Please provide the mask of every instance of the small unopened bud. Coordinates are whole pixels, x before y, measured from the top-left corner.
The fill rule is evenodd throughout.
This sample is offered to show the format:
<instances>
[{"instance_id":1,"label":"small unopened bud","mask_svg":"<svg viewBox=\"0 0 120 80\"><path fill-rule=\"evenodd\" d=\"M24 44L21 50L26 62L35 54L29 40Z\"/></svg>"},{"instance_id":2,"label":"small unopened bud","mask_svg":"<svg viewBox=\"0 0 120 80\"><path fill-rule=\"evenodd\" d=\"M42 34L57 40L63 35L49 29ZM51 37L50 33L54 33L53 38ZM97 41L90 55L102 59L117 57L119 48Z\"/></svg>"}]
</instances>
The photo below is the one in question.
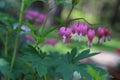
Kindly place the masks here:
<instances>
[{"instance_id":1,"label":"small unopened bud","mask_svg":"<svg viewBox=\"0 0 120 80\"><path fill-rule=\"evenodd\" d=\"M73 74L73 78L76 80L82 79L81 78L80 72L76 71L74 71Z\"/></svg>"}]
</instances>

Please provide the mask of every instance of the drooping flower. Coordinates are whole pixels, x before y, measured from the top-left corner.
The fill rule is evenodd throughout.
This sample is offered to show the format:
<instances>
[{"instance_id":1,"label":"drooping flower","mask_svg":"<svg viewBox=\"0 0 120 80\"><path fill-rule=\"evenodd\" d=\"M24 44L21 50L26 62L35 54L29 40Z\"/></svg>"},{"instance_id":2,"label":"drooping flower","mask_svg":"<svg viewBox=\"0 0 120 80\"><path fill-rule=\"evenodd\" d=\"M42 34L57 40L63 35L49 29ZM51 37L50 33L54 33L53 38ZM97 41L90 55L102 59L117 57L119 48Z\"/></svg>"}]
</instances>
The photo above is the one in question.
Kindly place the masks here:
<instances>
[{"instance_id":1,"label":"drooping flower","mask_svg":"<svg viewBox=\"0 0 120 80\"><path fill-rule=\"evenodd\" d=\"M95 34L95 31L91 29L89 30L88 31L88 35L87 33L88 39L88 46L91 47L92 46L92 42L94 38Z\"/></svg>"},{"instance_id":2,"label":"drooping flower","mask_svg":"<svg viewBox=\"0 0 120 80\"><path fill-rule=\"evenodd\" d=\"M73 39L75 40L79 40L80 42L81 34L80 36L81 29L82 28L80 28L78 23L74 23L72 27Z\"/></svg>"},{"instance_id":3,"label":"drooping flower","mask_svg":"<svg viewBox=\"0 0 120 80\"><path fill-rule=\"evenodd\" d=\"M105 29L104 32L104 42L108 41L106 40L110 41L111 39L111 35L110 37L111 33L108 29Z\"/></svg>"},{"instance_id":4,"label":"drooping flower","mask_svg":"<svg viewBox=\"0 0 120 80\"><path fill-rule=\"evenodd\" d=\"M72 32L73 34L78 33L79 35L80 31L80 30L78 26L80 25L78 23L74 23L72 27Z\"/></svg>"},{"instance_id":5,"label":"drooping flower","mask_svg":"<svg viewBox=\"0 0 120 80\"><path fill-rule=\"evenodd\" d=\"M102 44L101 43L104 37L104 28L100 27L98 29L98 44Z\"/></svg>"},{"instance_id":6,"label":"drooping flower","mask_svg":"<svg viewBox=\"0 0 120 80\"><path fill-rule=\"evenodd\" d=\"M87 33L87 25L85 24L74 23L72 28L73 38L75 40L81 41L83 36L85 36Z\"/></svg>"},{"instance_id":7,"label":"drooping flower","mask_svg":"<svg viewBox=\"0 0 120 80\"><path fill-rule=\"evenodd\" d=\"M87 33L87 25L85 24L80 24L81 28L82 37L83 35L84 37Z\"/></svg>"},{"instance_id":8,"label":"drooping flower","mask_svg":"<svg viewBox=\"0 0 120 80\"><path fill-rule=\"evenodd\" d=\"M62 27L61 27L59 31L59 35L62 36L63 40L63 43L67 43L65 42L67 41L71 38L71 34L72 32L70 28Z\"/></svg>"}]
</instances>

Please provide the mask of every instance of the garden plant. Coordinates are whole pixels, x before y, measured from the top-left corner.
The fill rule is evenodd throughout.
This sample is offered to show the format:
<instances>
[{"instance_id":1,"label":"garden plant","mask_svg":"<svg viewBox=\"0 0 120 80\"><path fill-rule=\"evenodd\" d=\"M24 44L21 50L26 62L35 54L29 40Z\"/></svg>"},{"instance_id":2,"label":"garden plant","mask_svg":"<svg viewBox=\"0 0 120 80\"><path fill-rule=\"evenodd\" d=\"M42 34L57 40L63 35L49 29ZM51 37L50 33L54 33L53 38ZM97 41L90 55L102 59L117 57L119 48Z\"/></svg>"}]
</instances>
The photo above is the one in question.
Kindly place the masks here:
<instances>
[{"instance_id":1,"label":"garden plant","mask_svg":"<svg viewBox=\"0 0 120 80\"><path fill-rule=\"evenodd\" d=\"M93 25L86 21L88 20L83 18L79 18L71 19L70 17L73 10L80 1L81 0L71 0L71 3L69 3L64 0L54 0L56 4L57 5L61 5L67 7L69 7L70 11L66 19L65 20L59 19L57 20L61 22L61 23L55 27L53 27L45 26L46 23L49 15L48 15L54 8L49 7L49 12L48 10L47 14L40 13L36 11L27 9L33 2L38 1L42 1L42 2L47 4L48 0L20 0L21 3L19 16L19 20L17 20L10 16L6 14L0 14L0 80L105 80L111 76L103 69L92 63L85 63L80 60L82 60L95 55L100 54L100 52L92 52L91 54L90 48L92 48L92 43L95 36L95 35L98 36L98 44L101 44L101 42L109 41L111 32L107 29L102 28L104 27L99 27L96 32L92 27L89 27L89 25ZM49 44L54 46L56 43L61 42L63 45L72 44L72 42L76 42L80 44L86 36L87 40L85 45L88 44L88 49L80 49L79 47L75 46L69 51L64 53L60 52L53 51L49 52L43 51L42 48L43 45ZM54 35L59 37L59 39L54 41L48 38L48 35L54 31ZM83 23L79 22L78 20L82 20L85 22Z\"/></svg>"}]
</instances>

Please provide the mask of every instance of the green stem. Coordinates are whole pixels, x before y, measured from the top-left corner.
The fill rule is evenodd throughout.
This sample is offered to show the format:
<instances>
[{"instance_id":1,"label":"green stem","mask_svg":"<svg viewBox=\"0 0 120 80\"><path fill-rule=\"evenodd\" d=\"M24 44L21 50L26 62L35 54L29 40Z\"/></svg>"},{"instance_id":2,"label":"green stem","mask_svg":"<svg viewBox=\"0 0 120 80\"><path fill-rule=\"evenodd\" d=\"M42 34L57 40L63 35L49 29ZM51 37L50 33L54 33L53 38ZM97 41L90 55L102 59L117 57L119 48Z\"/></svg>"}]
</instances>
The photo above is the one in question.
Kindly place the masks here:
<instances>
[{"instance_id":1,"label":"green stem","mask_svg":"<svg viewBox=\"0 0 120 80\"><path fill-rule=\"evenodd\" d=\"M15 39L15 43L14 47L13 54L11 62L11 71L12 71L14 64L17 51L18 44L19 34L19 33L17 33L16 38ZM25 2L24 4L25 0L22 0L21 9L20 10L19 23L17 28L17 32L18 32L19 32L22 24L23 15L24 11L24 6Z\"/></svg>"},{"instance_id":2,"label":"green stem","mask_svg":"<svg viewBox=\"0 0 120 80\"><path fill-rule=\"evenodd\" d=\"M47 78L45 74L44 76L44 80L47 80Z\"/></svg>"},{"instance_id":3,"label":"green stem","mask_svg":"<svg viewBox=\"0 0 120 80\"><path fill-rule=\"evenodd\" d=\"M41 29L40 27L38 33L39 35L41 31L42 33L43 29L44 31L45 25L49 16L49 12L53 9L50 9L46 15L46 17L43 23Z\"/></svg>"},{"instance_id":4,"label":"green stem","mask_svg":"<svg viewBox=\"0 0 120 80\"><path fill-rule=\"evenodd\" d=\"M42 25L42 28L39 28L38 34L39 33L45 29L43 28L47 27L45 25L48 19L50 12L56 7L51 8L48 12L47 12L45 20Z\"/></svg>"},{"instance_id":5,"label":"green stem","mask_svg":"<svg viewBox=\"0 0 120 80\"><path fill-rule=\"evenodd\" d=\"M46 16L46 18L44 22L43 23L41 28L39 28L38 34L40 34L40 32L44 30L46 22L47 22L48 16Z\"/></svg>"},{"instance_id":6,"label":"green stem","mask_svg":"<svg viewBox=\"0 0 120 80\"><path fill-rule=\"evenodd\" d=\"M66 19L66 26L67 24L67 23L72 12L74 8L74 7L73 5Z\"/></svg>"},{"instance_id":7,"label":"green stem","mask_svg":"<svg viewBox=\"0 0 120 80\"><path fill-rule=\"evenodd\" d=\"M5 48L5 51L4 49L5 53L5 57L7 57L8 53L7 50L8 52L8 45L7 47L8 43L8 33L6 33L5 42L5 46L4 44Z\"/></svg>"},{"instance_id":8,"label":"green stem","mask_svg":"<svg viewBox=\"0 0 120 80\"><path fill-rule=\"evenodd\" d=\"M92 24L89 22L84 18L74 18L76 19L72 19L67 22L69 23L76 20L82 20L88 24L89 25L100 25L100 23L98 24Z\"/></svg>"}]
</instances>

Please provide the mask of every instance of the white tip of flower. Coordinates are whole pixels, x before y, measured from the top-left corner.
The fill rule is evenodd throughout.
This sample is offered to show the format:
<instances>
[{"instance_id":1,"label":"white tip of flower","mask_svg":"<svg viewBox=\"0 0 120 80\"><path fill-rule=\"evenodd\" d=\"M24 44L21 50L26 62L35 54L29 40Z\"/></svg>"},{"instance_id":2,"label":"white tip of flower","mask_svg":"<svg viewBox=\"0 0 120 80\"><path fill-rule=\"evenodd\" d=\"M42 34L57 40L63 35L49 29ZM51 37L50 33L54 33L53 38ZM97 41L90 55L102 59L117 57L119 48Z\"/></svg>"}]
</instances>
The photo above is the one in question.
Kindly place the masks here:
<instances>
[{"instance_id":1,"label":"white tip of flower","mask_svg":"<svg viewBox=\"0 0 120 80\"><path fill-rule=\"evenodd\" d=\"M78 34L78 41L81 42L83 37L81 33L79 36Z\"/></svg>"},{"instance_id":2,"label":"white tip of flower","mask_svg":"<svg viewBox=\"0 0 120 80\"><path fill-rule=\"evenodd\" d=\"M81 79L81 77L80 72L76 71L74 71L73 74L73 78L77 80L80 79Z\"/></svg>"},{"instance_id":3,"label":"white tip of flower","mask_svg":"<svg viewBox=\"0 0 120 80\"><path fill-rule=\"evenodd\" d=\"M88 41L88 47L90 48L92 46L92 42Z\"/></svg>"},{"instance_id":4,"label":"white tip of flower","mask_svg":"<svg viewBox=\"0 0 120 80\"><path fill-rule=\"evenodd\" d=\"M63 36L63 42L64 44L66 40L66 36Z\"/></svg>"},{"instance_id":5,"label":"white tip of flower","mask_svg":"<svg viewBox=\"0 0 120 80\"><path fill-rule=\"evenodd\" d=\"M73 39L76 41L78 38L78 34L76 33L74 34L73 35Z\"/></svg>"},{"instance_id":6,"label":"white tip of flower","mask_svg":"<svg viewBox=\"0 0 120 80\"><path fill-rule=\"evenodd\" d=\"M98 37L98 44L100 44L104 41L104 37L103 37L99 39Z\"/></svg>"},{"instance_id":7,"label":"white tip of flower","mask_svg":"<svg viewBox=\"0 0 120 80\"><path fill-rule=\"evenodd\" d=\"M74 33L76 34L72 34L74 35L72 36L75 41L79 41L80 43L82 40L82 36L83 38L82 34L78 35L78 33Z\"/></svg>"},{"instance_id":8,"label":"white tip of flower","mask_svg":"<svg viewBox=\"0 0 120 80\"><path fill-rule=\"evenodd\" d=\"M103 41L103 38L100 39L100 45Z\"/></svg>"}]
</instances>

